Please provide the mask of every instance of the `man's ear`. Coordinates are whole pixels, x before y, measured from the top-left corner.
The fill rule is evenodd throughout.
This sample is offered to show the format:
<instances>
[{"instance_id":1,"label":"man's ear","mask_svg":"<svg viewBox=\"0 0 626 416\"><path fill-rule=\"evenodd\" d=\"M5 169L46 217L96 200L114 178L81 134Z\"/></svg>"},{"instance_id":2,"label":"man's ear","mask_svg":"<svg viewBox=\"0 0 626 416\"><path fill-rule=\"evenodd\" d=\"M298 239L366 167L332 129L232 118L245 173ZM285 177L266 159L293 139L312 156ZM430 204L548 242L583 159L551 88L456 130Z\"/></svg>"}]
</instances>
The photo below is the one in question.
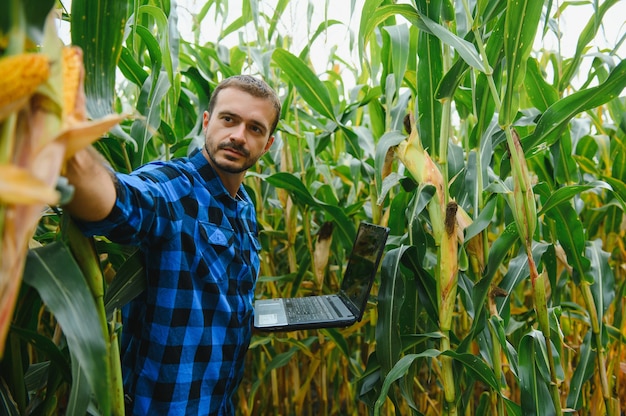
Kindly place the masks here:
<instances>
[{"instance_id":1,"label":"man's ear","mask_svg":"<svg viewBox=\"0 0 626 416\"><path fill-rule=\"evenodd\" d=\"M207 112L209 111L204 111L203 113L203 117L202 126L203 130L206 130L207 127L210 119L210 113Z\"/></svg>"},{"instance_id":2,"label":"man's ear","mask_svg":"<svg viewBox=\"0 0 626 416\"><path fill-rule=\"evenodd\" d=\"M264 153L268 151L273 143L275 138L273 135L269 137L266 145L264 149Z\"/></svg>"}]
</instances>

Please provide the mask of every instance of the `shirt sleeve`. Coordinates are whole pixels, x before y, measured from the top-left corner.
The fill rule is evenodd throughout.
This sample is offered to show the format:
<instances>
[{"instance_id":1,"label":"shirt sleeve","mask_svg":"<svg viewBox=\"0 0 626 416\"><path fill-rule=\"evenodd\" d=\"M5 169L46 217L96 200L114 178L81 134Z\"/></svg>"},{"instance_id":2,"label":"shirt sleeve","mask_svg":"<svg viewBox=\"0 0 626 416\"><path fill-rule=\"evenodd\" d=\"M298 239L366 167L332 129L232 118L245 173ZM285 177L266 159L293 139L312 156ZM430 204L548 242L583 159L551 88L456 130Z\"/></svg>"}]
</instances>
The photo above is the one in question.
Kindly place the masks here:
<instances>
[{"instance_id":1,"label":"shirt sleeve","mask_svg":"<svg viewBox=\"0 0 626 416\"><path fill-rule=\"evenodd\" d=\"M181 193L188 193L188 181L184 175L177 175L157 169L144 169L131 174L116 173L116 202L112 210L105 219L95 222L76 222L86 235L102 235L119 244L143 245L154 244L163 239L171 238L178 215L176 201L181 198Z\"/></svg>"}]
</instances>

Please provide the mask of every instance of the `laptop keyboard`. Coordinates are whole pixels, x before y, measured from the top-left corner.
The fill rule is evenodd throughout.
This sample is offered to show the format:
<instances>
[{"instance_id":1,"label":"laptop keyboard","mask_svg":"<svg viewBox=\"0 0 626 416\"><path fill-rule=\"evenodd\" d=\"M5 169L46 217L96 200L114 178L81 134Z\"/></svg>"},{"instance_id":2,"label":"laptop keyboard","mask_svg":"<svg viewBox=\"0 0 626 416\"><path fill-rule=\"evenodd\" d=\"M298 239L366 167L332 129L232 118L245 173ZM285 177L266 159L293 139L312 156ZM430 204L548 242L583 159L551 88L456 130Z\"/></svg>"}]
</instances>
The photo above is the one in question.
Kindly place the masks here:
<instances>
[{"instance_id":1,"label":"laptop keyboard","mask_svg":"<svg viewBox=\"0 0 626 416\"><path fill-rule=\"evenodd\" d=\"M286 312L290 322L296 323L314 320L321 320L332 319L333 316L328 309L327 305L322 301L320 297L312 296L314 297L305 297L289 299L285 299L285 304Z\"/></svg>"}]
</instances>

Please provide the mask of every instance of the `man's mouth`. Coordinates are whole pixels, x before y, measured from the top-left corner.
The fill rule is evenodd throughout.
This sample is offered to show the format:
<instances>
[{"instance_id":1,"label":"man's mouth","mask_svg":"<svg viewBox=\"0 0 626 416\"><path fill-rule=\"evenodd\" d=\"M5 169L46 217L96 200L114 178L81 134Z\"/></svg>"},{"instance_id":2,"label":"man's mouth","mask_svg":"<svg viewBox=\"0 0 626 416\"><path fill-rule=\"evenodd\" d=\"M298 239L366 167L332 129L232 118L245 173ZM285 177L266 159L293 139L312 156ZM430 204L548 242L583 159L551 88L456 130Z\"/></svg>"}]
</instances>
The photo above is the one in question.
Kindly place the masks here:
<instances>
[{"instance_id":1,"label":"man's mouth","mask_svg":"<svg viewBox=\"0 0 626 416\"><path fill-rule=\"evenodd\" d=\"M241 156L248 157L248 151L244 148L240 146L236 146L231 144L223 144L219 146L219 149L224 150L225 150L236 153Z\"/></svg>"}]
</instances>

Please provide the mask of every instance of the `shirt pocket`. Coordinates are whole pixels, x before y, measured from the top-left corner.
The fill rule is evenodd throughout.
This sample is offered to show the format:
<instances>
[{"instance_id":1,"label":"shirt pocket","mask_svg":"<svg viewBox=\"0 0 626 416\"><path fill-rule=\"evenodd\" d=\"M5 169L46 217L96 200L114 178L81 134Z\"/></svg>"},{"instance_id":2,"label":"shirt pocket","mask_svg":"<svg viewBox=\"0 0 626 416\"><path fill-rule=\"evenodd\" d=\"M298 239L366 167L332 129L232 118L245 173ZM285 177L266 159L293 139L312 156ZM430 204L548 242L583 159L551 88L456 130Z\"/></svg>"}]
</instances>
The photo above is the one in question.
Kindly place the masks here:
<instances>
[{"instance_id":1,"label":"shirt pocket","mask_svg":"<svg viewBox=\"0 0 626 416\"><path fill-rule=\"evenodd\" d=\"M262 248L261 244L258 240L255 234L251 232L248 232L248 236L251 244L250 244L254 251L256 251L256 253L259 253L260 252Z\"/></svg>"},{"instance_id":2,"label":"shirt pocket","mask_svg":"<svg viewBox=\"0 0 626 416\"><path fill-rule=\"evenodd\" d=\"M216 224L204 221L198 221L199 245L198 250L201 255L200 261L198 265L199 273L204 274L211 280L219 282L224 281L228 276L229 272L228 267L232 262L235 256L235 235L234 230L220 226Z\"/></svg>"}]
</instances>

